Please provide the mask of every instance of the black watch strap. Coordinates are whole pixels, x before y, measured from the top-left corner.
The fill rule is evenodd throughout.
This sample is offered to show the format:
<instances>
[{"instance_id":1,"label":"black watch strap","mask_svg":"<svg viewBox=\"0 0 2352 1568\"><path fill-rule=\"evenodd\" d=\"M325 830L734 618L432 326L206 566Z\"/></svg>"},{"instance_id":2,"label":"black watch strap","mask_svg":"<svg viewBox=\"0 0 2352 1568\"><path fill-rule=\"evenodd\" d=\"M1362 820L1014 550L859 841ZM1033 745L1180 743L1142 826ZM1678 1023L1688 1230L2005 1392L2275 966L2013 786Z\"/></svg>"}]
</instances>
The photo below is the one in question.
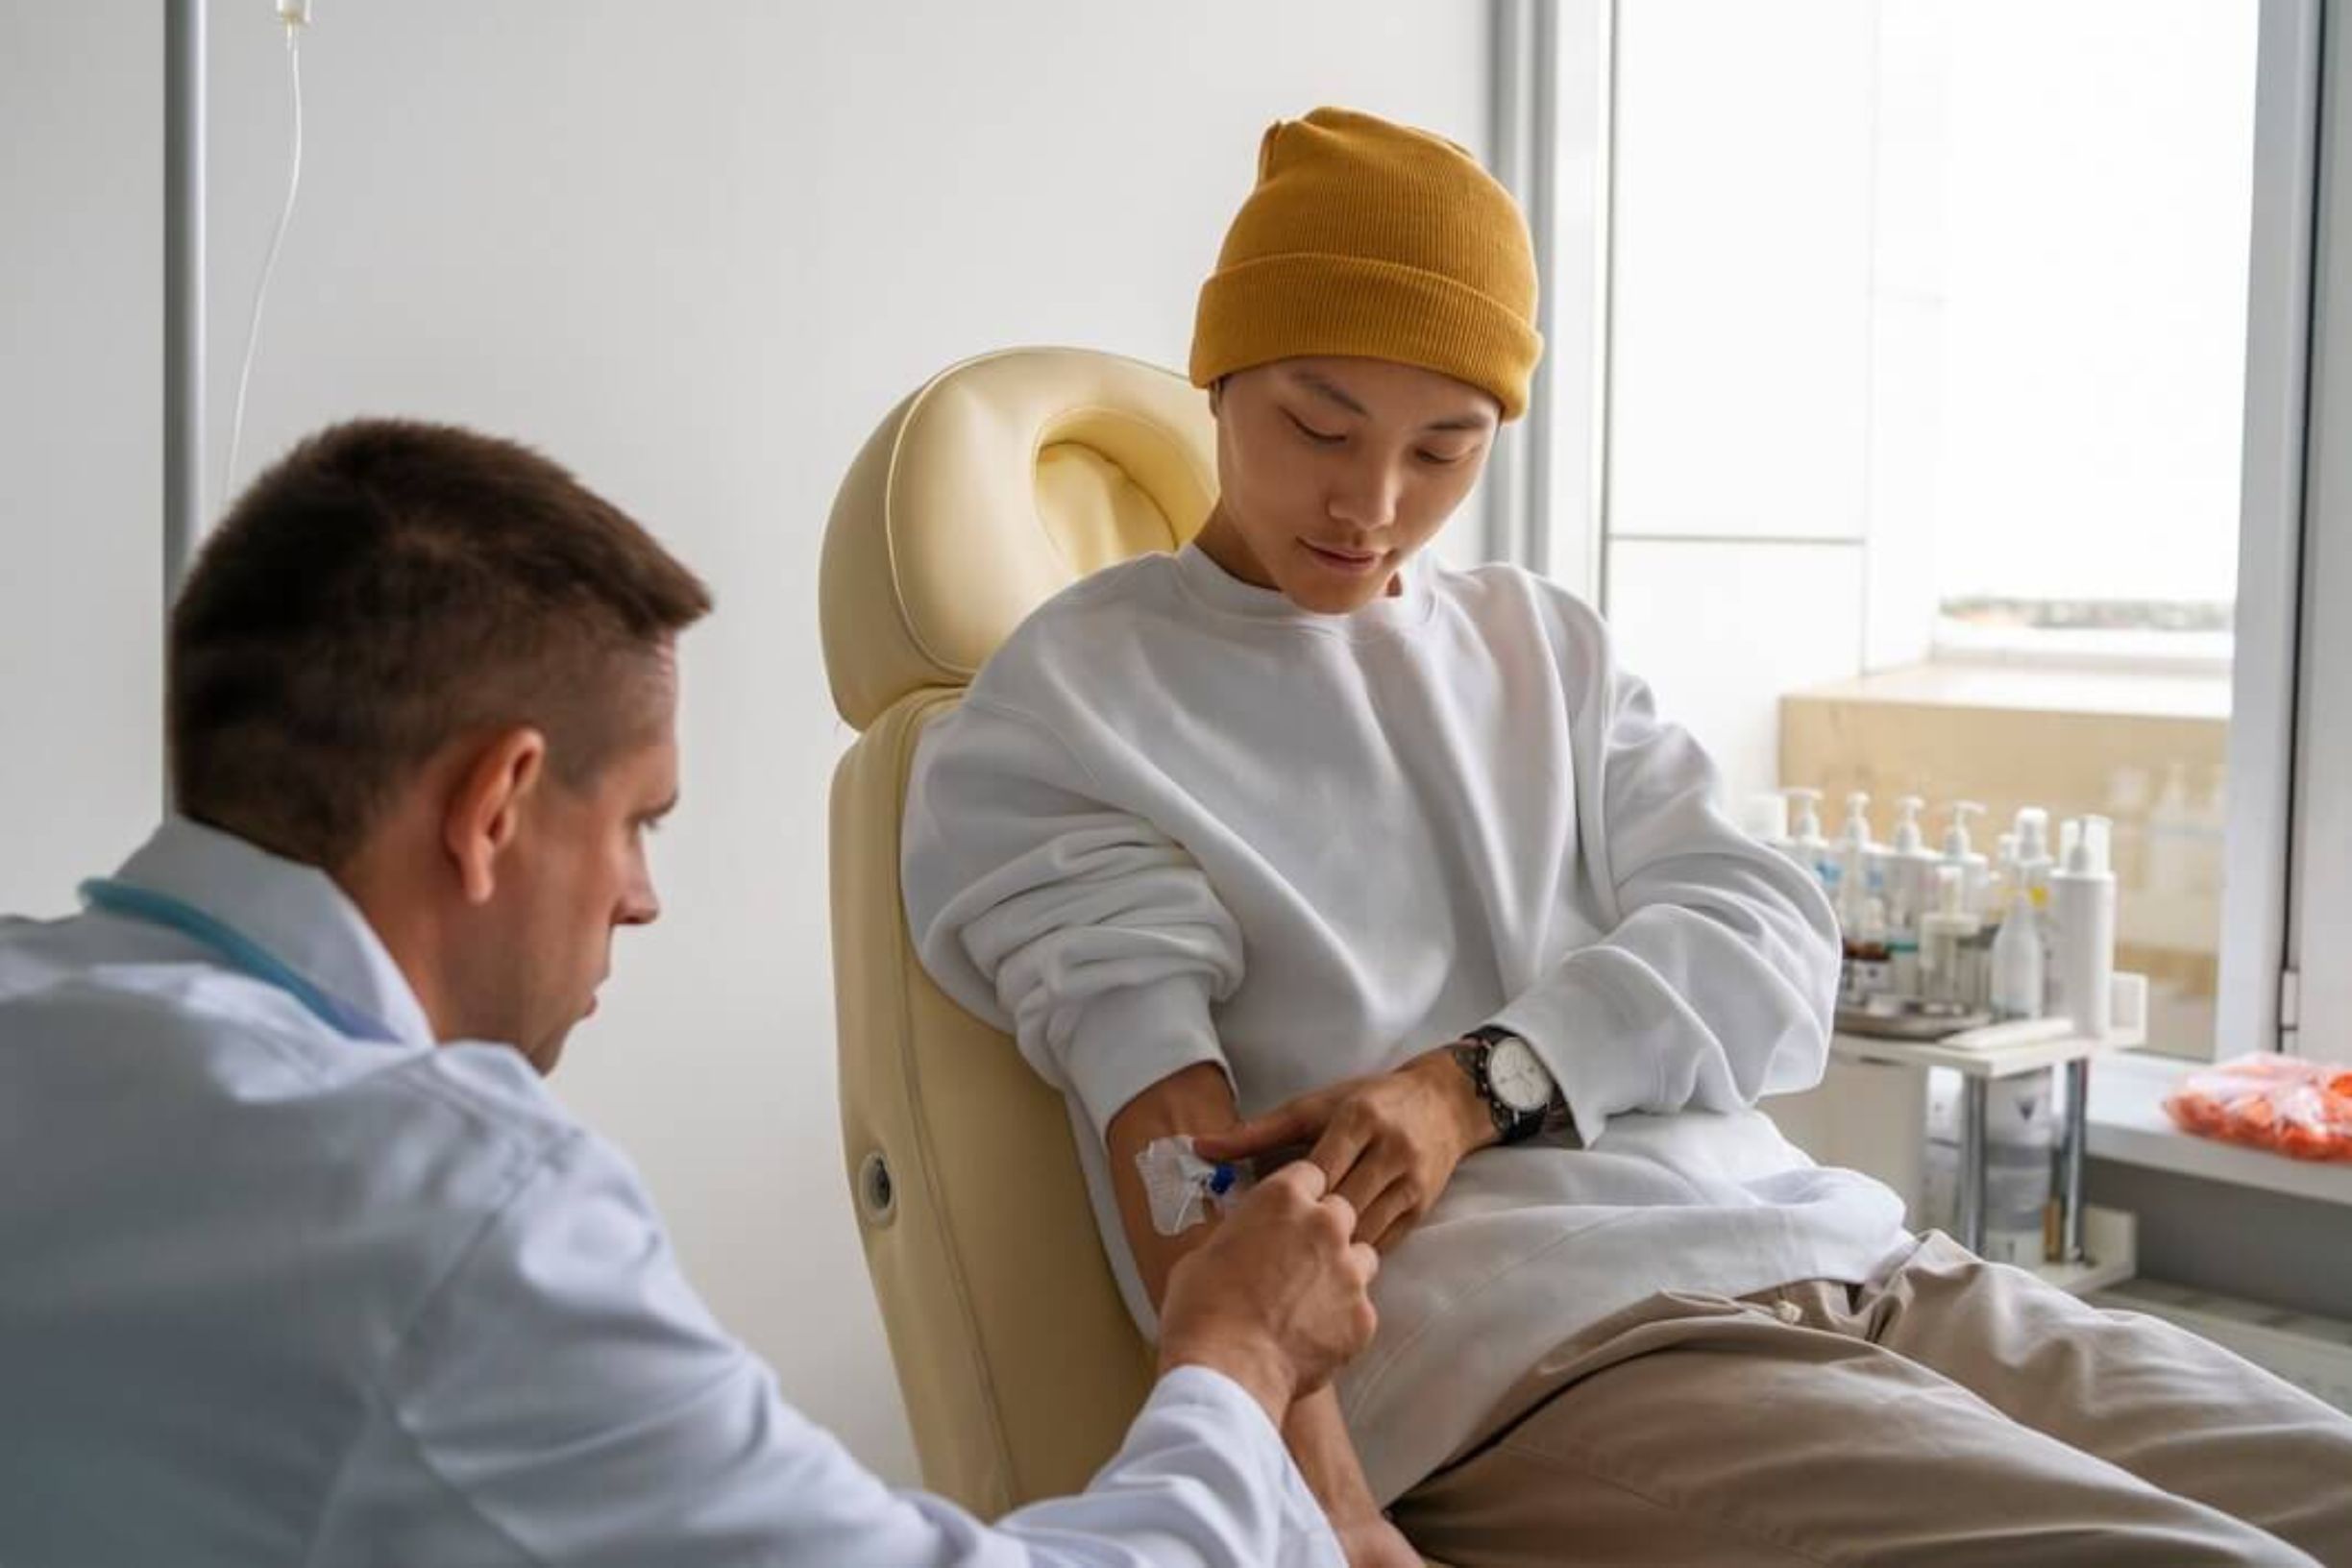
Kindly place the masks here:
<instances>
[{"instance_id":1,"label":"black watch strap","mask_svg":"<svg viewBox=\"0 0 2352 1568\"><path fill-rule=\"evenodd\" d=\"M1549 1109L1521 1113L1507 1105L1494 1090L1487 1066L1496 1042L1516 1037L1511 1031L1497 1025L1483 1025L1467 1033L1451 1046L1452 1055L1472 1081L1497 1129L1499 1141L1506 1144L1522 1141L1542 1131L1550 1116Z\"/></svg>"}]
</instances>

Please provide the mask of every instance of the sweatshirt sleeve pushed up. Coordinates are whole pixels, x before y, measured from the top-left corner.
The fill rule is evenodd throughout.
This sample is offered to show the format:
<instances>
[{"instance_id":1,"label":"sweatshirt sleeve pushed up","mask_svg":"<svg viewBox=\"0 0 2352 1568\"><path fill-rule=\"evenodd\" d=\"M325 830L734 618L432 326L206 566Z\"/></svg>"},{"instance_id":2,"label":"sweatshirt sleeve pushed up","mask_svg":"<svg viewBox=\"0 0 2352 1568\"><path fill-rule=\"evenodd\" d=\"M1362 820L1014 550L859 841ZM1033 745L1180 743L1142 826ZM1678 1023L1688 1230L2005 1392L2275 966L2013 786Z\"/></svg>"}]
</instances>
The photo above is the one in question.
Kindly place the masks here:
<instances>
[{"instance_id":1,"label":"sweatshirt sleeve pushed up","mask_svg":"<svg viewBox=\"0 0 2352 1568\"><path fill-rule=\"evenodd\" d=\"M911 926L924 968L960 1005L1014 1035L1025 1059L1049 1084L1080 1098L1099 1135L1126 1102L1153 1084L1199 1062L1225 1064L1209 1017L1211 1004L1231 995L1243 974L1241 933L1190 854L1141 818L1106 803L1083 765L1049 728L1015 710L969 698L924 734L910 779L902 850L902 884Z\"/></svg>"}]
</instances>

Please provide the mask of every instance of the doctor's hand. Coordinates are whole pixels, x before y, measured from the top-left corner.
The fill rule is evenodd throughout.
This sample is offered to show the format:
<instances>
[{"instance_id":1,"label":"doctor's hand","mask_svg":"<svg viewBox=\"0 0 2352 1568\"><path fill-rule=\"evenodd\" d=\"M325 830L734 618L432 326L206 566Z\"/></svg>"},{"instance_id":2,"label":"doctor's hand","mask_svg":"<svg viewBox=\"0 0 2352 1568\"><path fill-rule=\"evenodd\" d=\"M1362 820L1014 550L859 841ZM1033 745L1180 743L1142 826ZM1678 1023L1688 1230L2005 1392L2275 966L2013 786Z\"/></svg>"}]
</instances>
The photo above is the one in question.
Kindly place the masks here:
<instances>
[{"instance_id":1,"label":"doctor's hand","mask_svg":"<svg viewBox=\"0 0 2352 1568\"><path fill-rule=\"evenodd\" d=\"M1351 1240L1357 1215L1343 1200L1326 1194L1320 1171L1303 1162L1267 1178L1172 1269L1161 1307L1160 1363L1163 1373L1180 1365L1198 1364L1225 1373L1260 1400L1279 1428L1295 1401L1324 1386L1335 1370L1369 1345L1377 1322L1367 1288L1379 1266L1375 1252Z\"/></svg>"},{"instance_id":2,"label":"doctor's hand","mask_svg":"<svg viewBox=\"0 0 2352 1568\"><path fill-rule=\"evenodd\" d=\"M1222 1132L1195 1136L1194 1151L1208 1161L1229 1161L1263 1155L1288 1146L1312 1144L1305 1159L1321 1170L1331 1191L1350 1202L1359 1216L1355 1237L1384 1253L1397 1245L1441 1195L1461 1159L1498 1139L1493 1119L1474 1084L1445 1047L1418 1057L1399 1069L1346 1081L1304 1095Z\"/></svg>"}]
</instances>

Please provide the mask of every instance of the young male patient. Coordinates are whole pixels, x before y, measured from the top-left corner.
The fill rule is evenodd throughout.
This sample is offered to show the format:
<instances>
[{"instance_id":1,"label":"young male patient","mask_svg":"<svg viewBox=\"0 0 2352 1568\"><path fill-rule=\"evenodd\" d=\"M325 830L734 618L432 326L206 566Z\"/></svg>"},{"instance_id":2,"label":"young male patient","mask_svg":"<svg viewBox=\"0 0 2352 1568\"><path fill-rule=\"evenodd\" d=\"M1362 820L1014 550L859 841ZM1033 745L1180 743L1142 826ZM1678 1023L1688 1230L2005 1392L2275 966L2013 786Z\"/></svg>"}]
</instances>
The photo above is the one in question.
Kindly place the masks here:
<instances>
[{"instance_id":1,"label":"young male patient","mask_svg":"<svg viewBox=\"0 0 2352 1568\"><path fill-rule=\"evenodd\" d=\"M1754 1105L1822 1074L1839 957L1831 909L1804 873L1723 817L1708 758L1617 662L1605 625L1575 597L1508 566L1454 573L1423 552L1473 487L1500 423L1521 414L1539 350L1528 231L1510 198L1458 146L1362 114L1325 109L1265 134L1254 188L1200 297L1190 372L1215 411L1221 497L1194 544L1102 571L1041 607L924 739L908 798L903 884L924 964L960 1003L1015 1033L1026 1061L1067 1096L1112 1264L1145 1333L1171 1264L1209 1232L1156 1233L1134 1162L1154 1139L1188 1132L1211 1159L1305 1146L1384 1254L1375 1346L1333 1389L1296 1409L1285 1433L1356 1564L1417 1563L1408 1540L1460 1568L1541 1562L2352 1562L2352 1421L2217 1349L2154 1321L2109 1315L1937 1237L1910 1236L1895 1194L1858 1173L1816 1167Z\"/></svg>"}]
</instances>

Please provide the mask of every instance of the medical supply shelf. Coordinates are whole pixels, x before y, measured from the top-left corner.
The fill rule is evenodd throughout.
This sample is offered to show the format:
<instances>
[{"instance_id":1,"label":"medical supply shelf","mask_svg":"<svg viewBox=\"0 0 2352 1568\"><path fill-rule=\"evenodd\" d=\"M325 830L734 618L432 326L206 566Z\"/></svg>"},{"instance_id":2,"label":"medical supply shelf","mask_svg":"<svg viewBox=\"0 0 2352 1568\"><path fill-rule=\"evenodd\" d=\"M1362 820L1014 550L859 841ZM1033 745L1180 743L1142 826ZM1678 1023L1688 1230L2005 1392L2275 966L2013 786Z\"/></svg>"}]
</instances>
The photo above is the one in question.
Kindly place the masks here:
<instances>
[{"instance_id":1,"label":"medical supply shelf","mask_svg":"<svg viewBox=\"0 0 2352 1568\"><path fill-rule=\"evenodd\" d=\"M2090 1208L2083 1202L2083 1170L2087 1148L2091 1062L2098 1056L2145 1044L2148 985L2144 975L2118 973L2114 978L2112 1029L2097 1038L2074 1033L2061 1019L1995 1024L1932 1041L1903 1041L1843 1033L1832 1036L1831 1054L1842 1061L1923 1068L1944 1067L1962 1073L1958 1239L1974 1251L1983 1247L1986 1204L1988 1087L1992 1081L2058 1066L2067 1074L2066 1111L2058 1160L2061 1258L2038 1269L2043 1276L2076 1293L2105 1287L2132 1276L2136 1238L2132 1215Z\"/></svg>"}]
</instances>

